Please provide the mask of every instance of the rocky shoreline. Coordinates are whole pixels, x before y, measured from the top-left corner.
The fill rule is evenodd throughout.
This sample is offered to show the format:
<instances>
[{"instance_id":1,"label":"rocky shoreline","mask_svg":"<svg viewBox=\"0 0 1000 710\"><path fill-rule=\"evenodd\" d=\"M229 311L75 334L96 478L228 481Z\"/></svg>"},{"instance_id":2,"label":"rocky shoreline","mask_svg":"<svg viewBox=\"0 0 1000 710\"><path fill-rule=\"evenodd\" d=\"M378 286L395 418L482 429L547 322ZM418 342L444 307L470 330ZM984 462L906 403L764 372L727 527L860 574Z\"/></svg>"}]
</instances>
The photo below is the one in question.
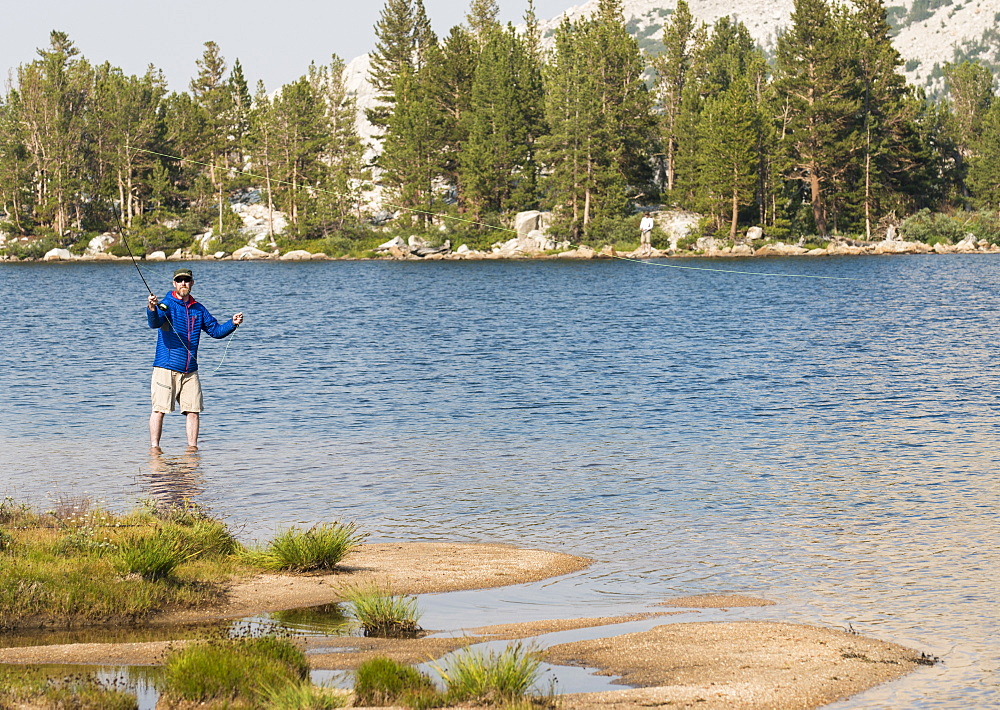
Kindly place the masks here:
<instances>
[{"instance_id":1,"label":"rocky shoreline","mask_svg":"<svg viewBox=\"0 0 1000 710\"><path fill-rule=\"evenodd\" d=\"M581 260L596 259L719 258L854 256L859 255L958 254L1000 254L1000 245L994 245L984 240L966 240L954 245L939 243L932 246L921 242L886 240L876 242L834 241L825 248L808 249L800 245L775 242L755 246L751 244L724 245L709 237L705 247L689 250L648 248L622 252L609 245L596 249L587 245L543 250L532 244L525 245L523 240L514 239L488 251L479 251L460 247L454 251L447 247L422 246L418 240L411 244L391 242L378 249L373 257L330 256L322 252L312 253L305 250L294 250L283 253L275 251L268 252L247 246L230 253L218 252L206 255L180 250L168 255L161 251L135 257L139 261L151 262L172 261L314 261L337 260L402 260L409 261L571 259ZM115 256L104 252L75 255L65 249L54 249L37 259L0 256L0 263L79 262L130 262L129 256Z\"/></svg>"},{"instance_id":2,"label":"rocky shoreline","mask_svg":"<svg viewBox=\"0 0 1000 710\"><path fill-rule=\"evenodd\" d=\"M669 246L664 249L643 247L630 251L619 251L612 245L606 244L599 248L554 240L548 233L552 213L533 210L516 214L511 229L500 230L516 237L494 243L488 250L471 249L464 243L453 250L450 240L438 245L416 234L405 240L397 236L375 247L369 256L336 256L299 249L280 252L266 228L269 223L279 233L286 225L280 212L267 217L239 210L246 226L241 230L248 239L247 244L231 252L219 251L207 253L213 232L195 236L191 249L176 249L170 254L158 250L135 257L146 262L170 261L237 261L260 260L296 261L341 260L397 260L420 261L456 260L572 259L643 259L692 257L727 258L813 256L1000 253L1000 247L971 233L955 244L930 244L902 239L894 226L890 226L881 241L867 241L835 236L822 248L807 248L805 237L792 244L766 238L761 227L753 227L732 241L711 237L691 238L703 216L674 209L652 212L657 227ZM116 235L107 232L91 239L84 253L78 256L63 248L51 249L39 259L0 255L0 262L97 262L130 261L130 256L114 256L107 251L119 241ZM0 248L6 241L0 237Z\"/></svg>"}]
</instances>

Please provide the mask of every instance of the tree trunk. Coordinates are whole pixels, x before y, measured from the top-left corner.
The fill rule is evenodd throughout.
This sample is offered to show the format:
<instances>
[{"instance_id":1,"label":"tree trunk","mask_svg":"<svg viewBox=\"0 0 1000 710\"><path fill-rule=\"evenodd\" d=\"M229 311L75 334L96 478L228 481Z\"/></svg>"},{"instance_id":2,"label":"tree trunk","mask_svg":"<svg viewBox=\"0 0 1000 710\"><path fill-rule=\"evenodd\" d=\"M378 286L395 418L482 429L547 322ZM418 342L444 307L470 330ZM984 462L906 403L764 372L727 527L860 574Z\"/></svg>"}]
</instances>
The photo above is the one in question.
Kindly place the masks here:
<instances>
[{"instance_id":1,"label":"tree trunk","mask_svg":"<svg viewBox=\"0 0 1000 710\"><path fill-rule=\"evenodd\" d=\"M865 216L866 238L867 242L871 240L871 130L870 125L866 125L866 144L865 167Z\"/></svg>"},{"instance_id":2,"label":"tree trunk","mask_svg":"<svg viewBox=\"0 0 1000 710\"><path fill-rule=\"evenodd\" d=\"M667 188L668 192L672 192L674 188L675 178L675 145L672 137L667 140Z\"/></svg>"},{"instance_id":3,"label":"tree trunk","mask_svg":"<svg viewBox=\"0 0 1000 710\"><path fill-rule=\"evenodd\" d=\"M809 176L811 196L811 202L814 219L818 235L823 237L827 236L826 212L822 196L820 180L815 169L811 168L809 172Z\"/></svg>"},{"instance_id":4,"label":"tree trunk","mask_svg":"<svg viewBox=\"0 0 1000 710\"><path fill-rule=\"evenodd\" d=\"M738 220L738 208L739 204L738 199L738 190L735 183L732 194L732 207L730 227L729 238L731 240L735 239ZM734 168L733 177L734 175L734 181L738 180L738 169Z\"/></svg>"}]
</instances>

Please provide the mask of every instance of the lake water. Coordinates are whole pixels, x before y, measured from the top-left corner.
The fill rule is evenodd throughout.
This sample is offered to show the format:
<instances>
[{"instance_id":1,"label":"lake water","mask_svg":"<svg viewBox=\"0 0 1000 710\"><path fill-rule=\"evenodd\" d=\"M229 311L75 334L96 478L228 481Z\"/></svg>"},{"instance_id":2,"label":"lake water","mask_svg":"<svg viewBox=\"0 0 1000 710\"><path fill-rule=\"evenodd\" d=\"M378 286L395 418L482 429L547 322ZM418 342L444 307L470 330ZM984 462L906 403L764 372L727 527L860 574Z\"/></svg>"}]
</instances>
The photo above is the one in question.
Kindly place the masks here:
<instances>
[{"instance_id":1,"label":"lake water","mask_svg":"<svg viewBox=\"0 0 1000 710\"><path fill-rule=\"evenodd\" d=\"M334 520L357 520L374 540L489 541L563 551L596 559L589 570L545 583L443 596L422 625L442 629L515 620L606 614L645 609L671 596L717 592L748 592L779 602L776 608L729 613L726 618L765 618L848 628L941 657L942 663L838 705L843 708L962 708L1000 706L1000 632L997 609L1000 430L997 426L999 260L990 255L765 260L634 262L446 262L194 263L196 296L222 319L241 309L247 316L216 373L225 344L204 337L200 356L206 400L200 453L184 455L183 417L167 415L161 459L147 453L148 383L155 334L144 325L145 289L130 263L0 265L0 393L0 493L46 507L66 497L89 496L119 510L140 499L191 496L237 526L246 540L268 538L278 526ZM162 295L177 264L147 264L145 276ZM767 276L667 268L665 264L776 274Z\"/></svg>"}]
</instances>

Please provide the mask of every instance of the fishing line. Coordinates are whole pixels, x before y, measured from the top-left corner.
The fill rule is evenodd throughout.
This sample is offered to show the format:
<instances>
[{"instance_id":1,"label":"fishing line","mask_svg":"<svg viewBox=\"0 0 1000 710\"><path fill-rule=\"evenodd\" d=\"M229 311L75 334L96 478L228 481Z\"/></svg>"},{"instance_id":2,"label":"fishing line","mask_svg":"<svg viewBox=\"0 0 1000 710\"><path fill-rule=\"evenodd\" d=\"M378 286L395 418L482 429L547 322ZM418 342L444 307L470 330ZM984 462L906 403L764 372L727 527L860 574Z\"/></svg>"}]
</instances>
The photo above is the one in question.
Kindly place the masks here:
<instances>
[{"instance_id":1,"label":"fishing line","mask_svg":"<svg viewBox=\"0 0 1000 710\"><path fill-rule=\"evenodd\" d=\"M796 274L760 272L751 272L703 267L673 265L614 255L613 258L647 266L665 267L679 269L705 271L721 273L761 276L837 280L858 281L863 280L858 278L815 275Z\"/></svg>"},{"instance_id":2,"label":"fishing line","mask_svg":"<svg viewBox=\"0 0 1000 710\"><path fill-rule=\"evenodd\" d=\"M744 275L757 276L830 280L859 281L857 278L798 274L755 272L687 266L646 261L612 254L608 254L613 259L651 266L685 270L693 270ZM500 231L518 234L517 230L505 227L493 225L446 214L422 210L386 203L388 207L420 215L433 216ZM142 148L132 147L133 150L173 160L214 168L213 164ZM226 168L233 172L277 184L295 187L291 182L270 178L237 168ZM312 188L317 192L343 197L340 193L320 188Z\"/></svg>"},{"instance_id":3,"label":"fishing line","mask_svg":"<svg viewBox=\"0 0 1000 710\"><path fill-rule=\"evenodd\" d=\"M154 298L157 298L149 286L141 271L135 258L128 245L125 234L126 234L114 205L112 205L112 211L115 217L123 243L141 279L150 295ZM168 308L165 303L159 302L156 307L162 312L162 317L167 323L177 339L182 343L192 360L197 364L197 359L189 346L179 334L174 327L171 320L168 315ZM218 366L212 371L212 375L221 368L236 330L238 327L227 337L227 344Z\"/></svg>"}]
</instances>

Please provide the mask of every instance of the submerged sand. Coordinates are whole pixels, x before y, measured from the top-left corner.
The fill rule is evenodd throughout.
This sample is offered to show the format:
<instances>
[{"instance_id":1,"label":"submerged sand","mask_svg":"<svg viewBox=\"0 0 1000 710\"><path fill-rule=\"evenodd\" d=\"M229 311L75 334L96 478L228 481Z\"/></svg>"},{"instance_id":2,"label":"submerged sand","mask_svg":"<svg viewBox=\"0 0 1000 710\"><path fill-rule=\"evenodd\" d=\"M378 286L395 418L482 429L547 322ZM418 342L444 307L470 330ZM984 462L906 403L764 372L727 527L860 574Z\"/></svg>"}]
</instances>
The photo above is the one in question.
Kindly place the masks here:
<instances>
[{"instance_id":1,"label":"submerged sand","mask_svg":"<svg viewBox=\"0 0 1000 710\"><path fill-rule=\"evenodd\" d=\"M836 630L781 622L726 622L667 623L642 632L609 637L554 646L542 652L545 660L553 664L586 666L636 687L599 693L562 695L559 706L566 709L608 707L622 710L660 705L678 708L766 708L785 709L818 707L906 674L925 661L914 650ZM233 618L339 601L348 586L373 583L389 585L395 593L413 594L488 588L541 580L585 569L591 561L569 555L497 545L438 543L368 544L346 559L344 569L337 574L308 576L264 575L232 585L226 603L211 609L163 615L156 621L173 623ZM407 663L421 663L472 643L489 640L526 639L555 631L605 626L682 612L663 612L656 614L530 622L471 628L461 637L394 640L346 637L303 640L314 669L350 669L374 655L386 655ZM0 663L33 664L37 663L131 665L160 664L168 649L191 641L139 643L76 644L0 649ZM763 606L774 602L741 595L709 595L665 600L664 606L685 608Z\"/></svg>"}]
</instances>

